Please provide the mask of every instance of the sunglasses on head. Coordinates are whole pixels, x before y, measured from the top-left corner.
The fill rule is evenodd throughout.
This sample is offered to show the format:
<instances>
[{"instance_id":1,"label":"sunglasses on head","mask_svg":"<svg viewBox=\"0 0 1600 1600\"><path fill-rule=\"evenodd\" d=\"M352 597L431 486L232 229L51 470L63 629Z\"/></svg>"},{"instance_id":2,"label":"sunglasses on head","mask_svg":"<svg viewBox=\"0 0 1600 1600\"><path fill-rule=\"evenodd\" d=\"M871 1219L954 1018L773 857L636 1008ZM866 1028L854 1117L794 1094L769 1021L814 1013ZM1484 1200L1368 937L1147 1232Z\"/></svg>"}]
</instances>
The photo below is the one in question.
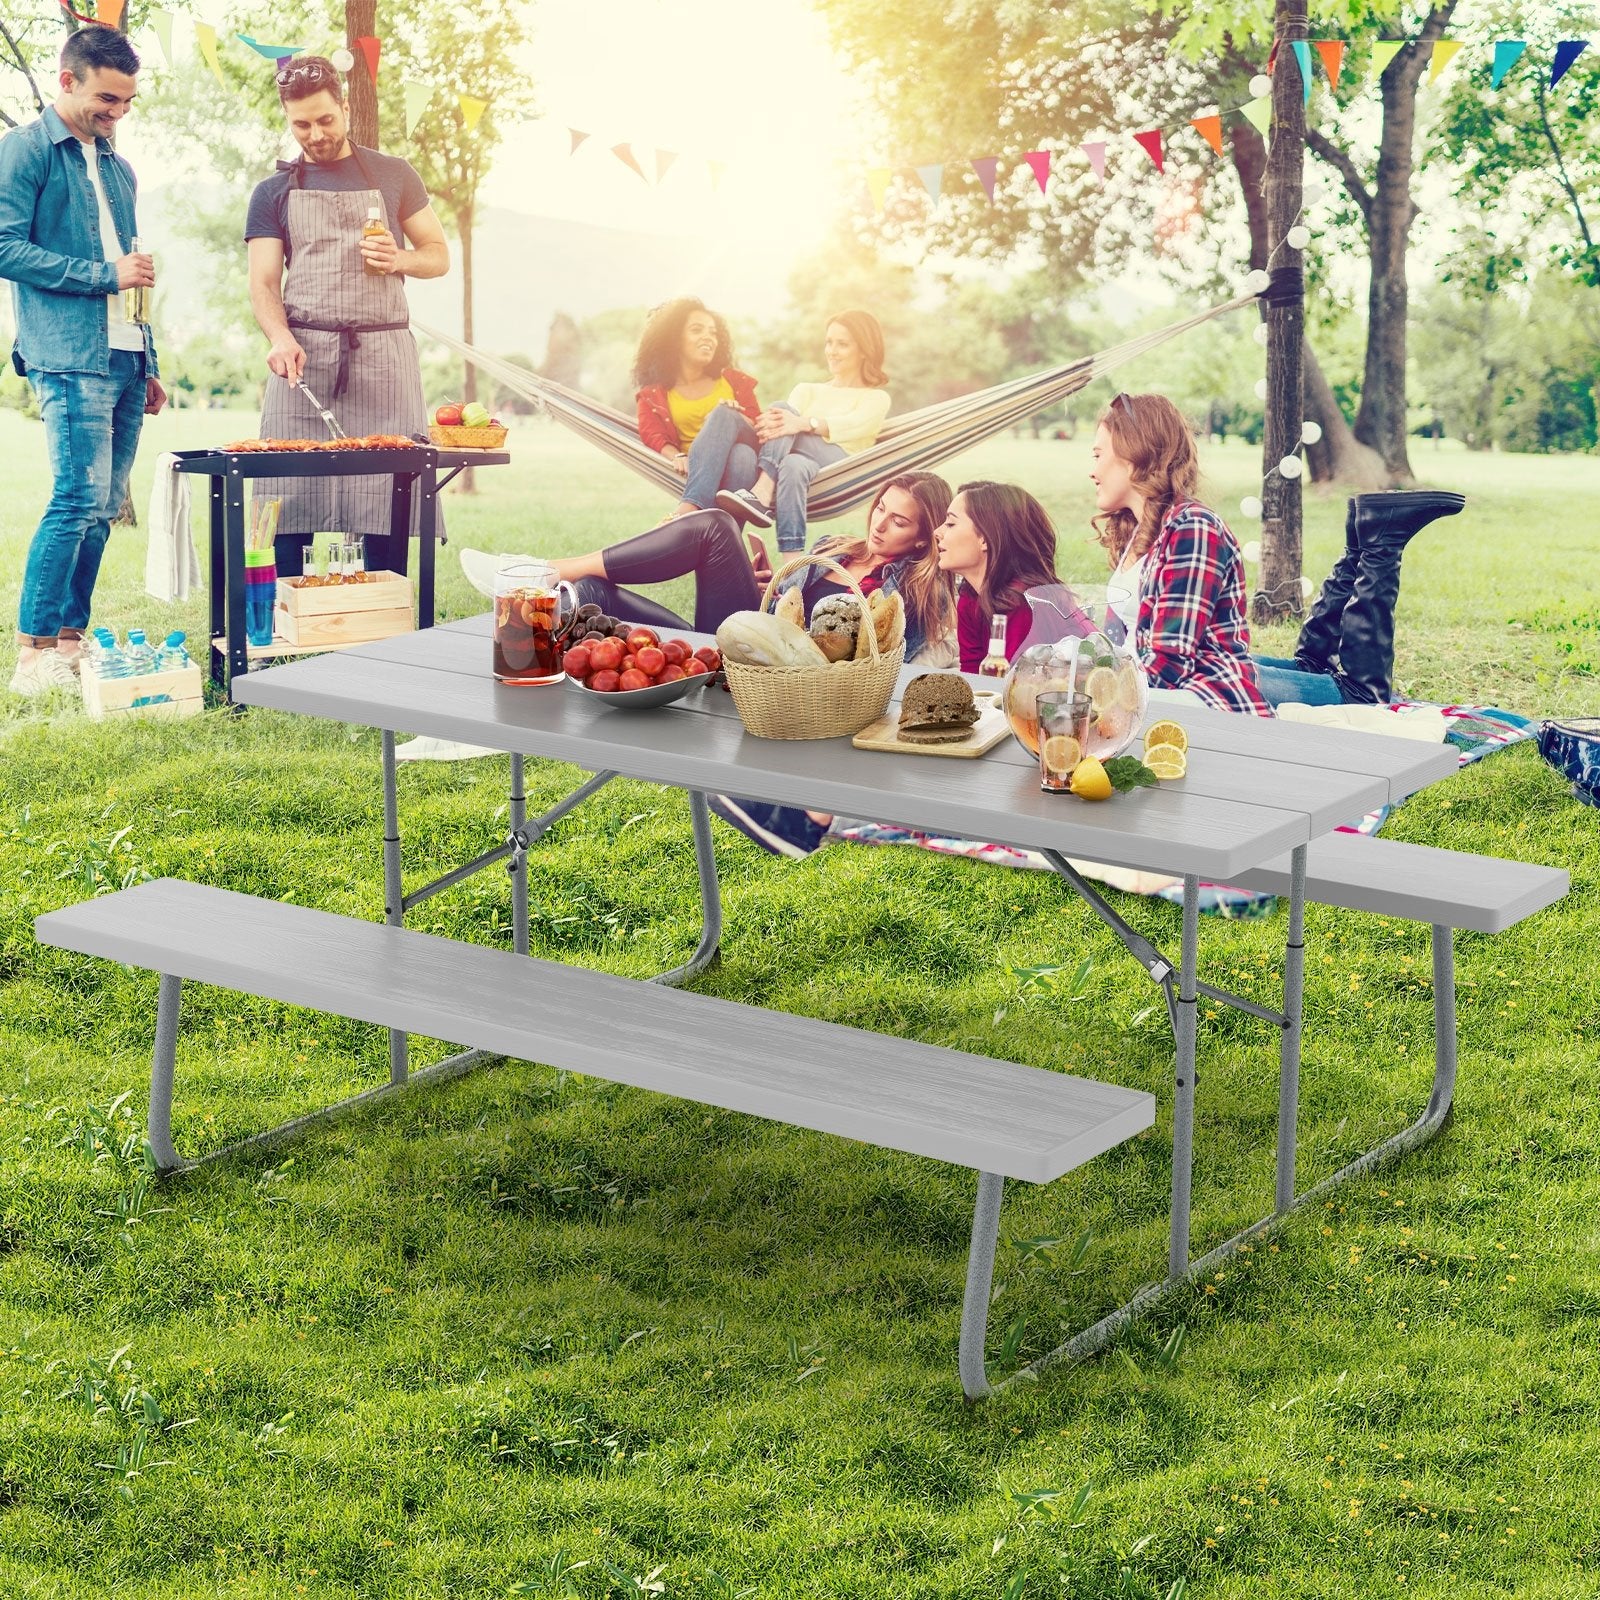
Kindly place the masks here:
<instances>
[{"instance_id":1,"label":"sunglasses on head","mask_svg":"<svg viewBox=\"0 0 1600 1600\"><path fill-rule=\"evenodd\" d=\"M292 61L276 72L276 83L279 89L301 85L314 85L338 91L338 75L327 65L319 61Z\"/></svg>"}]
</instances>

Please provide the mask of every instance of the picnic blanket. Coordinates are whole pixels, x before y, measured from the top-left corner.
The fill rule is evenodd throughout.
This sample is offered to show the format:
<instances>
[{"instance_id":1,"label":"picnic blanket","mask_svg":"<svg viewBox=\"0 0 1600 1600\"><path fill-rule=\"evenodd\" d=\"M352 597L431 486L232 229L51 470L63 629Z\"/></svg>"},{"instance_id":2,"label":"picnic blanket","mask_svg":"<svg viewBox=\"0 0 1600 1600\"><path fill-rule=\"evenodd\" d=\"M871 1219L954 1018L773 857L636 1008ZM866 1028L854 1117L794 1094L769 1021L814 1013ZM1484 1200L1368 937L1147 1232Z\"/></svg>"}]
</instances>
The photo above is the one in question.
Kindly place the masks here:
<instances>
[{"instance_id":1,"label":"picnic blanket","mask_svg":"<svg viewBox=\"0 0 1600 1600\"><path fill-rule=\"evenodd\" d=\"M1380 722L1386 715L1409 725L1405 735L1450 743L1458 752L1458 765L1465 767L1513 744L1537 737L1537 726L1531 719L1500 709L1399 700L1386 707L1284 707L1292 720L1359 725L1366 731L1385 731ZM838 818L825 841L880 845L905 845L1023 870L1054 870L1040 854L1011 847L917 832L877 823ZM1157 896L1181 903L1182 881L1167 875L1076 861L1072 864L1086 875L1126 892ZM1274 910L1276 897L1225 885L1202 883L1200 893L1201 912L1227 919L1263 918ZM1370 835L1377 833L1394 808L1383 805L1337 830ZM1340 717L1341 712L1362 713L1358 718Z\"/></svg>"}]
</instances>

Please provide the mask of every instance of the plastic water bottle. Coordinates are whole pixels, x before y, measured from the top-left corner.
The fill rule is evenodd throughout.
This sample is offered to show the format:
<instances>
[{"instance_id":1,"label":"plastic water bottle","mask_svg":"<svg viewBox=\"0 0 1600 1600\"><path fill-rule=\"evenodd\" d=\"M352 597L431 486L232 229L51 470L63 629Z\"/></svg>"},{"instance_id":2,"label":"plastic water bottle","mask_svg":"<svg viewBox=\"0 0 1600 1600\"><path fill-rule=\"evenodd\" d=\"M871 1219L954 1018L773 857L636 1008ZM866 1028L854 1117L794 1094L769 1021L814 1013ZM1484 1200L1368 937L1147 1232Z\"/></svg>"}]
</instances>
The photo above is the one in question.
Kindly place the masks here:
<instances>
[{"instance_id":1,"label":"plastic water bottle","mask_svg":"<svg viewBox=\"0 0 1600 1600\"><path fill-rule=\"evenodd\" d=\"M119 646L114 631L101 625L93 630L93 649L88 662L91 670L100 678L118 678L131 675L127 660Z\"/></svg>"},{"instance_id":2,"label":"plastic water bottle","mask_svg":"<svg viewBox=\"0 0 1600 1600\"><path fill-rule=\"evenodd\" d=\"M123 653L130 666L129 676L138 676L154 671L156 663L156 651L148 644L144 629L129 629L127 643Z\"/></svg>"},{"instance_id":3,"label":"plastic water bottle","mask_svg":"<svg viewBox=\"0 0 1600 1600\"><path fill-rule=\"evenodd\" d=\"M156 654L155 670L164 671L180 669L191 664L191 659L187 651L185 641L187 636L181 631L172 631Z\"/></svg>"}]
</instances>

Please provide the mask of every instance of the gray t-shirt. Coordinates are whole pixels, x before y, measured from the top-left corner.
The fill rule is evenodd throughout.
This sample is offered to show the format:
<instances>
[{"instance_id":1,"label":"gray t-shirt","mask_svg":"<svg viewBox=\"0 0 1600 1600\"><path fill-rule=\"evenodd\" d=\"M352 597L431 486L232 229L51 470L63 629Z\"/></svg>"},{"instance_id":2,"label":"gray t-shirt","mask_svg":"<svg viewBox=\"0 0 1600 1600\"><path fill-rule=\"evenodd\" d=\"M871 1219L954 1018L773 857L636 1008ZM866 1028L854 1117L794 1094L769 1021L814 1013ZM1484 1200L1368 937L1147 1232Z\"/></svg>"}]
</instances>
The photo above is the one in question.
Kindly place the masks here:
<instances>
[{"instance_id":1,"label":"gray t-shirt","mask_svg":"<svg viewBox=\"0 0 1600 1600\"><path fill-rule=\"evenodd\" d=\"M405 247L402 222L427 208L430 200L418 174L406 160L361 147L360 155L371 177L364 174L354 155L329 163L304 162L302 187L307 190L358 191L376 187L383 196L388 226L398 245ZM277 171L254 188L248 207L245 238L275 237L283 243L286 264L292 253L287 224L288 197L294 186L295 163L280 162Z\"/></svg>"}]
</instances>

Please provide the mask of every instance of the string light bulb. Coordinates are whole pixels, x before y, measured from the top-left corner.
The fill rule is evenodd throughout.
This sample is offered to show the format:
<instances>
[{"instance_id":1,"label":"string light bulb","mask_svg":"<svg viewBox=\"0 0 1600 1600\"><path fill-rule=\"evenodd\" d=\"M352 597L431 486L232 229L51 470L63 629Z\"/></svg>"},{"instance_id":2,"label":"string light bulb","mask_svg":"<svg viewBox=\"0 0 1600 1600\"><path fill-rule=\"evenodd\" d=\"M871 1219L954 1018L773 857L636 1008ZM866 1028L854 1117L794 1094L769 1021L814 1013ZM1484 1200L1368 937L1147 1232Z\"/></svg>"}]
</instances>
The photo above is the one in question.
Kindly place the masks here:
<instances>
[{"instance_id":1,"label":"string light bulb","mask_svg":"<svg viewBox=\"0 0 1600 1600\"><path fill-rule=\"evenodd\" d=\"M1321 184L1313 182L1304 185L1302 189L1302 208L1311 207L1321 202L1326 196L1326 192Z\"/></svg>"},{"instance_id":2,"label":"string light bulb","mask_svg":"<svg viewBox=\"0 0 1600 1600\"><path fill-rule=\"evenodd\" d=\"M1264 269L1257 269L1250 272L1245 279L1245 289L1247 293L1259 294L1267 289L1270 282L1270 275Z\"/></svg>"},{"instance_id":3,"label":"string light bulb","mask_svg":"<svg viewBox=\"0 0 1600 1600\"><path fill-rule=\"evenodd\" d=\"M1250 81L1249 87L1250 93L1254 98L1262 98L1271 93L1272 82L1271 78L1264 74L1256 74Z\"/></svg>"},{"instance_id":4,"label":"string light bulb","mask_svg":"<svg viewBox=\"0 0 1600 1600\"><path fill-rule=\"evenodd\" d=\"M1269 341L1269 331L1265 323L1260 323L1253 331L1254 341L1259 345L1265 347Z\"/></svg>"},{"instance_id":5,"label":"string light bulb","mask_svg":"<svg viewBox=\"0 0 1600 1600\"><path fill-rule=\"evenodd\" d=\"M1267 397L1268 393L1268 383L1266 378L1259 379L1253 388L1257 399L1264 401Z\"/></svg>"},{"instance_id":6,"label":"string light bulb","mask_svg":"<svg viewBox=\"0 0 1600 1600\"><path fill-rule=\"evenodd\" d=\"M1323 437L1323 431L1318 423L1307 419L1303 424L1301 432L1302 443L1306 445L1313 445L1321 441Z\"/></svg>"},{"instance_id":7,"label":"string light bulb","mask_svg":"<svg viewBox=\"0 0 1600 1600\"><path fill-rule=\"evenodd\" d=\"M1259 563L1261 556L1261 546L1259 541L1250 541L1241 546L1241 556L1248 563ZM1256 502L1246 500L1241 502L1241 511L1247 506Z\"/></svg>"},{"instance_id":8,"label":"string light bulb","mask_svg":"<svg viewBox=\"0 0 1600 1600\"><path fill-rule=\"evenodd\" d=\"M1260 518L1264 509L1262 500L1255 496L1247 496L1240 500L1240 512L1247 518ZM1259 543L1255 547L1259 558Z\"/></svg>"},{"instance_id":9,"label":"string light bulb","mask_svg":"<svg viewBox=\"0 0 1600 1600\"><path fill-rule=\"evenodd\" d=\"M1302 575L1299 580L1299 586L1301 595L1303 599L1307 599L1311 596L1313 589L1312 581L1308 576Z\"/></svg>"},{"instance_id":10,"label":"string light bulb","mask_svg":"<svg viewBox=\"0 0 1600 1600\"><path fill-rule=\"evenodd\" d=\"M338 72L348 72L354 67L354 57L351 51L343 47L333 50L329 58L330 63Z\"/></svg>"},{"instance_id":11,"label":"string light bulb","mask_svg":"<svg viewBox=\"0 0 1600 1600\"><path fill-rule=\"evenodd\" d=\"M1309 229L1303 225L1297 225L1290 228L1285 235L1286 242L1292 249L1304 251L1311 242L1311 234Z\"/></svg>"},{"instance_id":12,"label":"string light bulb","mask_svg":"<svg viewBox=\"0 0 1600 1600\"><path fill-rule=\"evenodd\" d=\"M1283 478L1289 480L1296 480L1302 475L1303 463L1297 455L1287 455L1279 462L1278 471Z\"/></svg>"}]
</instances>

